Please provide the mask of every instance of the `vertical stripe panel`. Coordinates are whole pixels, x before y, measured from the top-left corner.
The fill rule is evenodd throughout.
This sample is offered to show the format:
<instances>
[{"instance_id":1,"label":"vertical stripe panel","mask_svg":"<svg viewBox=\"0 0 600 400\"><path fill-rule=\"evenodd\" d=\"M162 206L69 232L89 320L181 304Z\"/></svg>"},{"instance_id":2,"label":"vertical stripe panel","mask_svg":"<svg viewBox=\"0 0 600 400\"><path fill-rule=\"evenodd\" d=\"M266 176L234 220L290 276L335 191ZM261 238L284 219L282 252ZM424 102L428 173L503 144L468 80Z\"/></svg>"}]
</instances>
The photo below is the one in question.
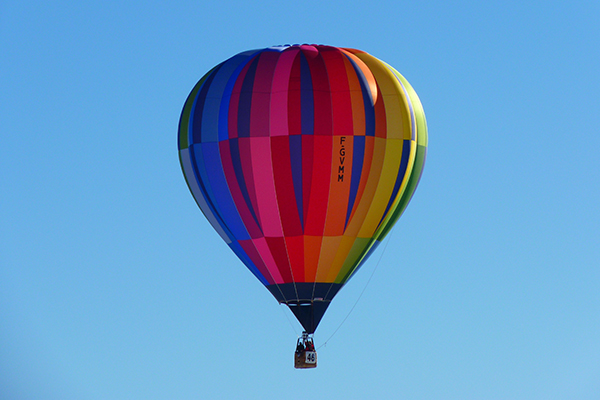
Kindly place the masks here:
<instances>
[{"instance_id":1,"label":"vertical stripe panel","mask_svg":"<svg viewBox=\"0 0 600 400\"><path fill-rule=\"evenodd\" d=\"M292 272L295 282L305 282L305 276L304 272L305 268L304 259L304 236L286 236L285 239L286 247L289 257Z\"/></svg>"},{"instance_id":2,"label":"vertical stripe panel","mask_svg":"<svg viewBox=\"0 0 600 400\"><path fill-rule=\"evenodd\" d=\"M240 183L243 179L244 185L240 184L240 187L245 187L247 193L247 197L245 197L246 203L249 200L248 208L250 209L261 230L261 234L258 236L252 236L253 238L263 236L262 231L262 227L258 213L258 205L256 193L256 188L254 178L252 158L251 139L248 137L241 137L237 140L238 146L240 167L243 177L240 181Z\"/></svg>"},{"instance_id":3,"label":"vertical stripe panel","mask_svg":"<svg viewBox=\"0 0 600 400\"><path fill-rule=\"evenodd\" d=\"M300 84L301 94L300 98L301 104L301 110L300 114L301 118L301 133L304 135L310 135L314 134L314 126L315 122L314 117L314 91L312 74L310 67L303 51L300 60Z\"/></svg>"},{"instance_id":4,"label":"vertical stripe panel","mask_svg":"<svg viewBox=\"0 0 600 400\"><path fill-rule=\"evenodd\" d=\"M274 282L270 277L263 265L259 270L257 265L253 262L247 251L242 247L238 241L231 242L229 245L232 250L236 255L247 267L264 285L273 284ZM252 248L252 252L256 252L253 246ZM267 273L267 276L264 274Z\"/></svg>"},{"instance_id":5,"label":"vertical stripe panel","mask_svg":"<svg viewBox=\"0 0 600 400\"><path fill-rule=\"evenodd\" d=\"M257 270L261 273L270 284L279 283L281 282L281 279L277 280L272 274L267 267L260 253L260 249L256 246L253 239L249 240L242 240L238 241L240 247L246 255L250 261L252 265L256 266Z\"/></svg>"},{"instance_id":6,"label":"vertical stripe panel","mask_svg":"<svg viewBox=\"0 0 600 400\"><path fill-rule=\"evenodd\" d=\"M243 81L241 85L237 114L237 131L238 137L250 137L250 127L253 93L253 89L257 67L260 57L256 57L249 65L245 75L243 75Z\"/></svg>"},{"instance_id":7,"label":"vertical stripe panel","mask_svg":"<svg viewBox=\"0 0 600 400\"><path fill-rule=\"evenodd\" d=\"M269 273L272 277L275 283L280 284L287 282L282 277L276 262L272 255L266 240L265 238L259 238L255 239L251 239L253 244L261 258Z\"/></svg>"},{"instance_id":8,"label":"vertical stripe panel","mask_svg":"<svg viewBox=\"0 0 600 400\"><path fill-rule=\"evenodd\" d=\"M240 154L237 150L237 139L230 140L226 140L219 143L220 152L223 169L231 197L234 202L243 224L248 232L250 237L258 237L261 233L255 216L249 207L250 202L246 200L248 197L244 182L238 180L238 176L242 176L240 170L239 174L235 169L231 154Z\"/></svg>"},{"instance_id":9,"label":"vertical stripe panel","mask_svg":"<svg viewBox=\"0 0 600 400\"><path fill-rule=\"evenodd\" d=\"M373 143L371 160L368 171L363 171L364 185L355 209L352 214L345 233L352 236L357 236L364 222L377 189L382 171L384 158L386 153L386 139L367 137L367 144Z\"/></svg>"},{"instance_id":10,"label":"vertical stripe panel","mask_svg":"<svg viewBox=\"0 0 600 400\"><path fill-rule=\"evenodd\" d=\"M314 135L313 160L312 176L309 197L305 228L305 234L309 235L322 236L324 232L324 228L326 217L328 200L330 188L332 152L332 136Z\"/></svg>"},{"instance_id":11,"label":"vertical stripe panel","mask_svg":"<svg viewBox=\"0 0 600 400\"><path fill-rule=\"evenodd\" d=\"M206 178L203 182L208 182L212 189L211 198L212 202L217 206L220 217L236 239L241 240L249 238L249 235L244 226L235 204L230 193L220 157L219 144L210 142L200 144L206 172Z\"/></svg>"},{"instance_id":12,"label":"vertical stripe panel","mask_svg":"<svg viewBox=\"0 0 600 400\"><path fill-rule=\"evenodd\" d=\"M231 243L234 239L226 228L221 226L222 222L216 217L214 209L208 204L206 194L200 187L200 183L195 172L194 164L191 159L190 153L193 148L189 147L183 150L180 150L180 161L189 187L198 205L212 226L226 243Z\"/></svg>"},{"instance_id":13,"label":"vertical stripe panel","mask_svg":"<svg viewBox=\"0 0 600 400\"><path fill-rule=\"evenodd\" d=\"M270 136L282 136L289 135L288 116L288 89L290 86L290 79L292 72L292 67L299 52L299 49L288 49L281 54L273 72L272 92L270 106Z\"/></svg>"},{"instance_id":14,"label":"vertical stripe panel","mask_svg":"<svg viewBox=\"0 0 600 400\"><path fill-rule=\"evenodd\" d=\"M402 153L403 141L399 139L387 139L383 157L383 164L378 179L374 179L377 183L376 189L368 208L368 212L360 229L358 235L360 237L372 237L375 231L378 226L385 209L385 207L390 198L397 175L401 159L396 155Z\"/></svg>"},{"instance_id":15,"label":"vertical stripe panel","mask_svg":"<svg viewBox=\"0 0 600 400\"><path fill-rule=\"evenodd\" d=\"M282 278L283 282L293 282L292 272L288 257L285 239L282 237L266 237L265 239L275 263Z\"/></svg>"},{"instance_id":16,"label":"vertical stripe panel","mask_svg":"<svg viewBox=\"0 0 600 400\"><path fill-rule=\"evenodd\" d=\"M251 150L253 179L256 189L256 195L259 219L264 235L270 237L281 236L283 235L276 196L276 192L273 177L274 176L272 163L271 150L271 138L267 137L252 137L250 142Z\"/></svg>"},{"instance_id":17,"label":"vertical stripe panel","mask_svg":"<svg viewBox=\"0 0 600 400\"><path fill-rule=\"evenodd\" d=\"M284 236L297 236L303 233L294 185L291 162L290 151L290 138L295 138L288 136L276 136L271 138L271 142L273 169L273 178L275 182L275 187L280 217Z\"/></svg>"}]
</instances>

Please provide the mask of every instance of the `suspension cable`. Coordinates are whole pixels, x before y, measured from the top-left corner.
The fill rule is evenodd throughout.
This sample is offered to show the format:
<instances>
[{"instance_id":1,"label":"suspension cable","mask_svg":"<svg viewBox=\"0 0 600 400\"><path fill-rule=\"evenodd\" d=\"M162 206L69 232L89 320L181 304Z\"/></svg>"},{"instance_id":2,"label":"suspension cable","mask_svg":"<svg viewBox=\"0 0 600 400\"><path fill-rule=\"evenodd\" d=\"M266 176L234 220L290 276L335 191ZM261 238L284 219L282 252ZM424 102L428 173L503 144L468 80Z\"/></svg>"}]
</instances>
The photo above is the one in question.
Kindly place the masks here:
<instances>
[{"instance_id":1,"label":"suspension cable","mask_svg":"<svg viewBox=\"0 0 600 400\"><path fill-rule=\"evenodd\" d=\"M375 266L364 287L356 300L356 301L349 311L348 313L331 335L328 339L323 342L317 349L317 350L326 345L333 337L338 331L342 326L348 318L356 306L366 290L378 267L386 250L389 243L390 239L394 231L393 227L392 230L386 239L383 249Z\"/></svg>"},{"instance_id":2,"label":"suspension cable","mask_svg":"<svg viewBox=\"0 0 600 400\"><path fill-rule=\"evenodd\" d=\"M295 328L286 311L287 305L288 304L282 303L280 303L280 306L283 305L285 305L286 307L281 308L282 312L283 312L291 328L296 335L299 336Z\"/></svg>"}]
</instances>

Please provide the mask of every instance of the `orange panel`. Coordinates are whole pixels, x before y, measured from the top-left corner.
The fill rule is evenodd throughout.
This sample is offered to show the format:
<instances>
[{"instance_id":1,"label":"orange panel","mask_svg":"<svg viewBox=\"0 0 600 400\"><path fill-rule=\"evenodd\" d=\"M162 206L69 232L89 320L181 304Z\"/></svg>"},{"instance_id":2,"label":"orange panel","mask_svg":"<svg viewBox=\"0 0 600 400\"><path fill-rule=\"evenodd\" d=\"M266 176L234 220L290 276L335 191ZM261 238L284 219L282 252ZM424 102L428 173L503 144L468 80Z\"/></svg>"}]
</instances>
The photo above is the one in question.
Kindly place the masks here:
<instances>
[{"instance_id":1,"label":"orange panel","mask_svg":"<svg viewBox=\"0 0 600 400\"><path fill-rule=\"evenodd\" d=\"M333 262L339 247L340 243L342 239L342 236L323 236L322 241L321 250L315 282L327 282L326 279L332 269L340 269L334 267ZM329 281L333 283L333 280Z\"/></svg>"},{"instance_id":2,"label":"orange panel","mask_svg":"<svg viewBox=\"0 0 600 400\"><path fill-rule=\"evenodd\" d=\"M352 219L354 214L360 203L370 173L371 167L373 160L373 155L375 138L372 136L366 136L365 139L365 152L363 160L363 163L359 185L356 197L350 217L350 221Z\"/></svg>"},{"instance_id":3,"label":"orange panel","mask_svg":"<svg viewBox=\"0 0 600 400\"><path fill-rule=\"evenodd\" d=\"M351 179L353 146L353 136L334 136L333 140L331 177L327 210L324 234L326 236L338 236L343 234L345 226L345 221L347 213Z\"/></svg>"},{"instance_id":4,"label":"orange panel","mask_svg":"<svg viewBox=\"0 0 600 400\"><path fill-rule=\"evenodd\" d=\"M376 192L379 182L385 154L386 140L379 138L375 138L373 157L373 161L367 179L364 191L353 215L349 222L346 232L349 236L358 236L358 233L363 224L371 203Z\"/></svg>"},{"instance_id":5,"label":"orange panel","mask_svg":"<svg viewBox=\"0 0 600 400\"><path fill-rule=\"evenodd\" d=\"M317 270L319 260L319 256L321 251L322 237L320 236L314 236L304 235L304 270L305 282L314 282Z\"/></svg>"},{"instance_id":6,"label":"orange panel","mask_svg":"<svg viewBox=\"0 0 600 400\"><path fill-rule=\"evenodd\" d=\"M363 93L358 78L350 61L345 60L345 66L346 66L351 103L353 128L354 135L359 135L364 136L366 132L365 108L364 104Z\"/></svg>"}]
</instances>

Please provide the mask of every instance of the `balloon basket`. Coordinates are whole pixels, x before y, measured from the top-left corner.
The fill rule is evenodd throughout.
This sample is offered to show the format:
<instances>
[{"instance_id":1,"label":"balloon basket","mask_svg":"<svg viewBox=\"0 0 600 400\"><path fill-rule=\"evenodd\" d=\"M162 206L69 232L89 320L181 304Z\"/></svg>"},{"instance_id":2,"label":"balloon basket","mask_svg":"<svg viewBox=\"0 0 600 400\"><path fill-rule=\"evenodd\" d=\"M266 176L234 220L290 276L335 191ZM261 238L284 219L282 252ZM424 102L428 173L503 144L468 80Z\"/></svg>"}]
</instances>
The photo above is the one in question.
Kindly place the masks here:
<instances>
[{"instance_id":1,"label":"balloon basket","mask_svg":"<svg viewBox=\"0 0 600 400\"><path fill-rule=\"evenodd\" d=\"M316 368L317 364L317 354L315 350L314 345L313 338L309 336L306 332L303 332L302 337L298 338L296 350L294 354L294 368L299 369Z\"/></svg>"}]
</instances>

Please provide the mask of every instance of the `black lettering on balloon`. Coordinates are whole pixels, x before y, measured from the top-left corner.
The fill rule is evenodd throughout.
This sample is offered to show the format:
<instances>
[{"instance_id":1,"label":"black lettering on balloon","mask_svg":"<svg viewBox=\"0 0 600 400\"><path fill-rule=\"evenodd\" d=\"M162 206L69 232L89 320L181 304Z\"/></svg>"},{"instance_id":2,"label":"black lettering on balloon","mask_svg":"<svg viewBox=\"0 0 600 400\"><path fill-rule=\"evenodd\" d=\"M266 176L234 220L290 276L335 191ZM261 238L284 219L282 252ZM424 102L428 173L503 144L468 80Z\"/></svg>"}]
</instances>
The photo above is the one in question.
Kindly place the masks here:
<instances>
[{"instance_id":1,"label":"black lettering on balloon","mask_svg":"<svg viewBox=\"0 0 600 400\"><path fill-rule=\"evenodd\" d=\"M341 136L339 140L340 149L339 150L339 156L340 154L339 160L338 173L338 177L337 181L339 182L343 182L344 180L345 167L344 166L346 152L345 143L346 137L342 136Z\"/></svg>"}]
</instances>

